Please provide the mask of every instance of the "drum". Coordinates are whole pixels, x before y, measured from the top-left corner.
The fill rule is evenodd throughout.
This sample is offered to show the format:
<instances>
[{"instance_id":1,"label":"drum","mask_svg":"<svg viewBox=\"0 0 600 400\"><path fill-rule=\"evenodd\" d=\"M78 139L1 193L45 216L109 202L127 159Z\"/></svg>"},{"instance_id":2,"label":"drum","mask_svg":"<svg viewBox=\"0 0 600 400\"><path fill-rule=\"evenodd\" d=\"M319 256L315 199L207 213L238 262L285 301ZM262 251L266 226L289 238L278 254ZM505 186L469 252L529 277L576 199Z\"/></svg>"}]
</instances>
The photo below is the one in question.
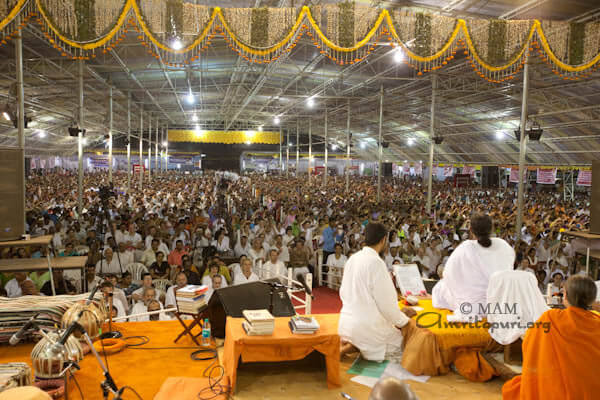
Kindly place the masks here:
<instances>
[{"instance_id":1,"label":"drum","mask_svg":"<svg viewBox=\"0 0 600 400\"><path fill-rule=\"evenodd\" d=\"M31 368L26 363L14 362L12 363L0 364L0 392L11 388L31 385Z\"/></svg>"},{"instance_id":2,"label":"drum","mask_svg":"<svg viewBox=\"0 0 600 400\"><path fill-rule=\"evenodd\" d=\"M104 305L102 304L96 306L93 302L86 306L84 302L78 302L69 308L63 315L61 323L63 329L65 329L78 318L79 313L84 310L83 314L79 317L78 322L87 332L91 339L95 339L99 336L102 325L107 318ZM75 332L74 337L81 338L81 332Z\"/></svg>"},{"instance_id":3,"label":"drum","mask_svg":"<svg viewBox=\"0 0 600 400\"><path fill-rule=\"evenodd\" d=\"M36 344L31 353L32 363L35 377L45 379L58 378L64 367L64 362L69 361L79 362L83 359L84 355L82 347L78 340L74 337L70 336L65 344L64 348L57 351L53 348L54 342L58 341L63 331L49 332L47 335L50 341L44 337Z\"/></svg>"}]
</instances>

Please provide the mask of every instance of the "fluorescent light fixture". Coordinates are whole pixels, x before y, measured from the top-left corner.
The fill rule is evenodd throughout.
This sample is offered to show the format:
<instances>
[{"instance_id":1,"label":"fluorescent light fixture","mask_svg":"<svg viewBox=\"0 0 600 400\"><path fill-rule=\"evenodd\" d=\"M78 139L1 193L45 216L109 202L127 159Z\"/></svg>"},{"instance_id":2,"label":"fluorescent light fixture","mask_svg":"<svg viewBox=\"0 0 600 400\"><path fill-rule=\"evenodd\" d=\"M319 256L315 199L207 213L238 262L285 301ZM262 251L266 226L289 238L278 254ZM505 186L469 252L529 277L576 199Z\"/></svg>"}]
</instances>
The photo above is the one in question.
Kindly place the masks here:
<instances>
[{"instance_id":1,"label":"fluorescent light fixture","mask_svg":"<svg viewBox=\"0 0 600 400\"><path fill-rule=\"evenodd\" d=\"M86 145L87 143L87 138L83 137L85 138L82 138L82 145Z\"/></svg>"},{"instance_id":2,"label":"fluorescent light fixture","mask_svg":"<svg viewBox=\"0 0 600 400\"><path fill-rule=\"evenodd\" d=\"M398 48L394 51L394 55L393 55L395 63L400 63L404 61L404 55L401 49L399 48Z\"/></svg>"},{"instance_id":3,"label":"fluorescent light fixture","mask_svg":"<svg viewBox=\"0 0 600 400\"><path fill-rule=\"evenodd\" d=\"M495 135L497 140L502 140L504 137L504 132L502 131L496 131L496 134Z\"/></svg>"},{"instance_id":4,"label":"fluorescent light fixture","mask_svg":"<svg viewBox=\"0 0 600 400\"><path fill-rule=\"evenodd\" d=\"M38 134L40 138L42 138L46 137L46 132L43 130L38 130Z\"/></svg>"},{"instance_id":5,"label":"fluorescent light fixture","mask_svg":"<svg viewBox=\"0 0 600 400\"><path fill-rule=\"evenodd\" d=\"M167 147L168 143L167 141L163 141L163 143L162 143L164 147Z\"/></svg>"},{"instance_id":6,"label":"fluorescent light fixture","mask_svg":"<svg viewBox=\"0 0 600 400\"><path fill-rule=\"evenodd\" d=\"M310 97L308 98L306 103L309 108L315 107L314 106L315 104L314 97Z\"/></svg>"},{"instance_id":7,"label":"fluorescent light fixture","mask_svg":"<svg viewBox=\"0 0 600 400\"><path fill-rule=\"evenodd\" d=\"M252 142L248 141L247 140L246 145L250 145L251 143Z\"/></svg>"},{"instance_id":8,"label":"fluorescent light fixture","mask_svg":"<svg viewBox=\"0 0 600 400\"><path fill-rule=\"evenodd\" d=\"M262 132L263 131L263 127L261 124L258 128L258 130Z\"/></svg>"},{"instance_id":9,"label":"fluorescent light fixture","mask_svg":"<svg viewBox=\"0 0 600 400\"><path fill-rule=\"evenodd\" d=\"M275 116L273 121L275 125L279 125L280 124L280 120L279 116Z\"/></svg>"},{"instance_id":10,"label":"fluorescent light fixture","mask_svg":"<svg viewBox=\"0 0 600 400\"><path fill-rule=\"evenodd\" d=\"M363 149L365 149L366 145L366 144L365 142L361 142L360 144L360 148Z\"/></svg>"},{"instance_id":11,"label":"fluorescent light fixture","mask_svg":"<svg viewBox=\"0 0 600 400\"><path fill-rule=\"evenodd\" d=\"M288 147L290 147L294 146L294 143L293 142L289 142Z\"/></svg>"},{"instance_id":12,"label":"fluorescent light fixture","mask_svg":"<svg viewBox=\"0 0 600 400\"><path fill-rule=\"evenodd\" d=\"M407 142L409 146L412 146L414 144L414 140L413 138L409 138Z\"/></svg>"},{"instance_id":13,"label":"fluorescent light fixture","mask_svg":"<svg viewBox=\"0 0 600 400\"><path fill-rule=\"evenodd\" d=\"M10 121L11 119L10 114L9 116L8 112L4 111L2 114L5 120Z\"/></svg>"},{"instance_id":14,"label":"fluorescent light fixture","mask_svg":"<svg viewBox=\"0 0 600 400\"><path fill-rule=\"evenodd\" d=\"M171 48L175 50L181 50L183 47L183 42L179 39L177 38L173 40L171 44Z\"/></svg>"},{"instance_id":15,"label":"fluorescent light fixture","mask_svg":"<svg viewBox=\"0 0 600 400\"><path fill-rule=\"evenodd\" d=\"M186 100L188 104L193 104L195 103L195 99L194 95L190 92L186 97Z\"/></svg>"},{"instance_id":16,"label":"fluorescent light fixture","mask_svg":"<svg viewBox=\"0 0 600 400\"><path fill-rule=\"evenodd\" d=\"M198 120L198 117L195 113L192 117L192 121L195 122L199 121Z\"/></svg>"},{"instance_id":17,"label":"fluorescent light fixture","mask_svg":"<svg viewBox=\"0 0 600 400\"><path fill-rule=\"evenodd\" d=\"M337 144L332 144L332 150L335 150L333 151L337 150L338 146Z\"/></svg>"}]
</instances>

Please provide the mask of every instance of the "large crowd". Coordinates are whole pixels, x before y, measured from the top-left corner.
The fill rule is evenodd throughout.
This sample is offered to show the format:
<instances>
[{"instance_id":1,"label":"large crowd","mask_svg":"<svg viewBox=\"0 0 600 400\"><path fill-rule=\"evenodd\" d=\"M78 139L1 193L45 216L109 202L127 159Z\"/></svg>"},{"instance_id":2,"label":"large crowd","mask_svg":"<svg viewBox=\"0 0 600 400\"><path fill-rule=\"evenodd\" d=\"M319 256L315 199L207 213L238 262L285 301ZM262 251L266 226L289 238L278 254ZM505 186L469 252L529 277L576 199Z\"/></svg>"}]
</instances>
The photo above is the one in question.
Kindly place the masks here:
<instances>
[{"instance_id":1,"label":"large crowd","mask_svg":"<svg viewBox=\"0 0 600 400\"><path fill-rule=\"evenodd\" d=\"M389 246L381 255L391 272L394 264L416 263L424 278L440 279L448 255L469 235L470 215L476 212L488 214L494 221L494 235L506 240L516 251L515 267L535 274L544 295L550 283L558 290L569 275L585 274L585 261L564 231L589 229L588 192L577 193L575 199L565 202L560 191L530 190L526 193L522 231L516 236L516 189L486 189L476 186L457 188L442 182L434 183L432 195L432 214L426 211L426 186L419 180L390 179L383 182L381 202L376 201L376 184L371 177L350 177L350 191L346 192L345 179L330 177L325 186L323 180L255 174L244 176L226 172L207 172L202 175L168 172L145 179L141 191L135 178L127 192L127 175L121 172L113 173L112 194L101 196L100 188L109 186L106 170L84 175L83 209L77 213L77 175L66 172L35 174L28 178L26 192L26 229L32 235L52 235L52 248L3 248L0 258L46 257L48 250L53 257L87 255L84 280L75 272L54 270L56 294L65 294L89 291L99 285L105 293L114 293L114 314L122 316L173 307L175 303L174 289L189 284L206 284L210 290L255 280L266 276L286 276L291 267L294 278L302 280L307 273L321 271L323 284L338 288L347 258L363 247L365 226L370 222L381 222L389 231ZM31 294L52 295L48 274L24 272L0 275L5 296L14 297ZM144 318L169 318L164 313ZM324 267L316 269L320 259ZM105 197L106 211L101 197Z\"/></svg>"}]
</instances>

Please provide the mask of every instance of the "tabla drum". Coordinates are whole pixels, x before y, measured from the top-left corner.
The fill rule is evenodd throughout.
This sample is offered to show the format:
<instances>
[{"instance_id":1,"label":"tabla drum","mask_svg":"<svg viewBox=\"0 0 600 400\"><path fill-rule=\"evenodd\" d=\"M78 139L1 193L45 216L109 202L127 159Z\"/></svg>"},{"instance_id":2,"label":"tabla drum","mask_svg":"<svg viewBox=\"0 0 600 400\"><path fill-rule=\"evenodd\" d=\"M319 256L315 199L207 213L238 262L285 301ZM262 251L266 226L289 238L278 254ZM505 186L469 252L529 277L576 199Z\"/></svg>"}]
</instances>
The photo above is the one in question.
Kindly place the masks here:
<instances>
[{"instance_id":1,"label":"tabla drum","mask_svg":"<svg viewBox=\"0 0 600 400\"><path fill-rule=\"evenodd\" d=\"M68 338L63 348L56 350L54 342L58 341L63 331L49 332L47 335L50 340L44 337L36 344L31 353L32 362L35 378L46 379L58 378L63 370L65 361L71 361L78 362L82 360L84 356L82 346L76 338L72 336Z\"/></svg>"},{"instance_id":2,"label":"tabla drum","mask_svg":"<svg viewBox=\"0 0 600 400\"><path fill-rule=\"evenodd\" d=\"M11 388L31 385L31 369L28 364L17 362L0 364L0 392L4 391Z\"/></svg>"},{"instance_id":3,"label":"tabla drum","mask_svg":"<svg viewBox=\"0 0 600 400\"><path fill-rule=\"evenodd\" d=\"M69 325L76 320L85 329L92 340L98 337L103 324L106 319L106 313L103 304L96 306L93 302L86 306L85 302L78 302L70 307L63 315L61 323L63 329L66 329ZM81 338L82 333L78 331L74 332L74 337ZM82 314L78 319L79 314L82 310L86 310Z\"/></svg>"}]
</instances>

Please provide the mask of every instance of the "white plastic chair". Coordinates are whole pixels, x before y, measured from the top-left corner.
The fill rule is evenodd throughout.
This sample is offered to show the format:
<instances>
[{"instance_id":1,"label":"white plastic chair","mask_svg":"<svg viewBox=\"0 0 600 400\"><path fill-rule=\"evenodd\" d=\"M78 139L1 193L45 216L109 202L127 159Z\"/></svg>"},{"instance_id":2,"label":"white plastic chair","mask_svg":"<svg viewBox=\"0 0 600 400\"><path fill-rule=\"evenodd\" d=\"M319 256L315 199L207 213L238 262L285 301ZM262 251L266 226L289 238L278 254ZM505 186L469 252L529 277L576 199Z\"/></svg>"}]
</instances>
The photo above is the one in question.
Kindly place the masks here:
<instances>
[{"instance_id":1,"label":"white plastic chair","mask_svg":"<svg viewBox=\"0 0 600 400\"><path fill-rule=\"evenodd\" d=\"M125 266L125 270L131 273L132 281L140 281L143 273L148 273L148 270L144 264L140 263L132 263Z\"/></svg>"},{"instance_id":2,"label":"white plastic chair","mask_svg":"<svg viewBox=\"0 0 600 400\"><path fill-rule=\"evenodd\" d=\"M155 289L159 290L164 293L165 293L167 289L168 288L166 287L171 285L171 282L169 280L165 279L156 279L152 281L152 282L155 288Z\"/></svg>"}]
</instances>

